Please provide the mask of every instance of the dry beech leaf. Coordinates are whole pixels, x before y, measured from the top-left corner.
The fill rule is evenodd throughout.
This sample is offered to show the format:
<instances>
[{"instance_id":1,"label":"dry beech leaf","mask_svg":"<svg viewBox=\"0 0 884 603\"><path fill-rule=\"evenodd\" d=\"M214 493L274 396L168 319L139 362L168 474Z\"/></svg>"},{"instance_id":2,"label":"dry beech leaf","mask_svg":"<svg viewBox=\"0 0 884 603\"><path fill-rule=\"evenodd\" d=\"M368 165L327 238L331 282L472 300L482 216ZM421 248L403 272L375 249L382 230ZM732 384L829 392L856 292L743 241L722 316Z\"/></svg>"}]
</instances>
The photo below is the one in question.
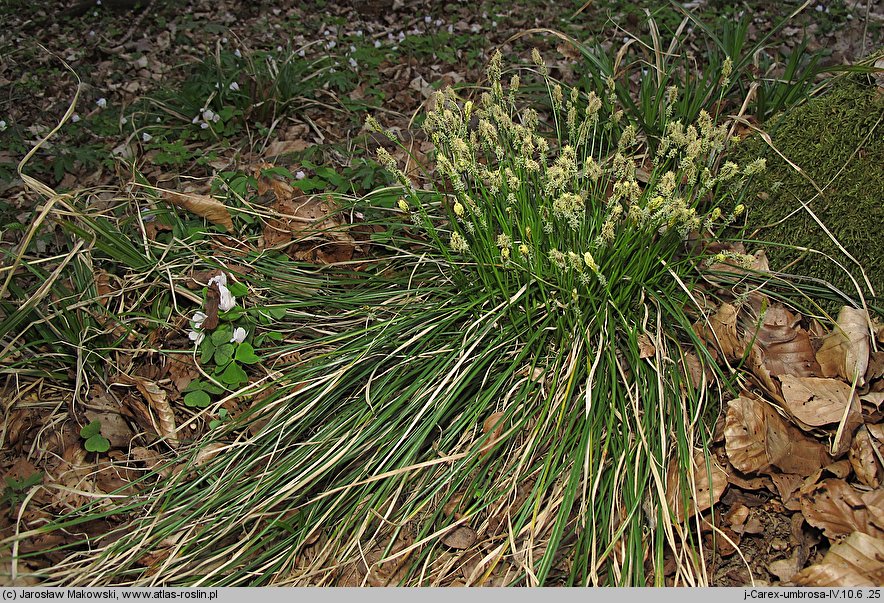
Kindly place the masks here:
<instances>
[{"instance_id":1,"label":"dry beech leaf","mask_svg":"<svg viewBox=\"0 0 884 603\"><path fill-rule=\"evenodd\" d=\"M194 358L190 353L185 354L169 354L167 358L169 370L169 377L179 392L183 392L190 383L199 376L199 372L196 366Z\"/></svg>"},{"instance_id":2,"label":"dry beech leaf","mask_svg":"<svg viewBox=\"0 0 884 603\"><path fill-rule=\"evenodd\" d=\"M710 457L708 469L706 458L702 451L696 451L693 457L694 480L696 487L696 497L697 509L695 509L695 499L692 494L687 501L687 513L682 502L682 493L679 484L680 476L684 473L674 457L670 462L667 475L666 492L667 503L673 511L673 517L677 523L681 523L685 518L693 515L696 510L705 511L720 500L722 495L728 486L728 475L714 458ZM709 471L710 467L712 472L711 477L711 485Z\"/></svg>"},{"instance_id":3,"label":"dry beech leaf","mask_svg":"<svg viewBox=\"0 0 884 603\"><path fill-rule=\"evenodd\" d=\"M500 420L504 417L504 412L495 412L483 421L483 435L492 432L490 436L480 450L480 454L484 455L488 453L498 441L504 429L504 422Z\"/></svg>"},{"instance_id":4,"label":"dry beech leaf","mask_svg":"<svg viewBox=\"0 0 884 603\"><path fill-rule=\"evenodd\" d=\"M867 382L884 377L884 350L879 349L879 350L871 354L865 377L866 381Z\"/></svg>"},{"instance_id":5,"label":"dry beech leaf","mask_svg":"<svg viewBox=\"0 0 884 603\"><path fill-rule=\"evenodd\" d=\"M396 586L405 576L409 567L408 560L412 551L404 552L413 543L413 539L404 529L394 542L389 554L385 558L384 553L386 546L376 545L365 551L360 559L343 567L336 586L355 587L366 585L378 587Z\"/></svg>"},{"instance_id":6,"label":"dry beech leaf","mask_svg":"<svg viewBox=\"0 0 884 603\"><path fill-rule=\"evenodd\" d=\"M264 152L265 157L274 157L287 154L295 153L303 151L311 145L307 141L300 139L294 140L286 140L276 141L267 146Z\"/></svg>"},{"instance_id":7,"label":"dry beech leaf","mask_svg":"<svg viewBox=\"0 0 884 603\"><path fill-rule=\"evenodd\" d=\"M802 513L809 524L823 530L828 538L833 539L857 531L862 532L876 538L884 538L884 529L875 523L884 520L884 490L876 490L861 492L841 479L826 479L801 494Z\"/></svg>"},{"instance_id":8,"label":"dry beech leaf","mask_svg":"<svg viewBox=\"0 0 884 603\"><path fill-rule=\"evenodd\" d=\"M761 328L756 335L756 342L761 351L761 362L770 375L777 376L784 375L805 376L813 376L821 374L809 336L805 330L798 327L800 316L795 316L781 304L775 303L767 311Z\"/></svg>"},{"instance_id":9,"label":"dry beech leaf","mask_svg":"<svg viewBox=\"0 0 884 603\"><path fill-rule=\"evenodd\" d=\"M473 546L478 541L478 535L473 529L467 526L459 526L446 534L441 540L442 544L454 549L461 550L466 550Z\"/></svg>"},{"instance_id":10,"label":"dry beech leaf","mask_svg":"<svg viewBox=\"0 0 884 603\"><path fill-rule=\"evenodd\" d=\"M121 376L120 380L126 383L134 384L139 391L157 415L157 420L154 426L158 434L165 438L165 442L172 448L177 448L179 442L177 437L176 424L174 413L168 401L166 392L154 382L142 377L135 377Z\"/></svg>"},{"instance_id":11,"label":"dry beech leaf","mask_svg":"<svg viewBox=\"0 0 884 603\"><path fill-rule=\"evenodd\" d=\"M643 333L638 336L637 341L639 348L639 357L642 359L652 357L656 354L656 347L648 334Z\"/></svg>"},{"instance_id":12,"label":"dry beech leaf","mask_svg":"<svg viewBox=\"0 0 884 603\"><path fill-rule=\"evenodd\" d=\"M884 392L871 392L866 394L865 394L860 397L861 401L873 405L876 409L880 409L884 401Z\"/></svg>"},{"instance_id":13,"label":"dry beech leaf","mask_svg":"<svg viewBox=\"0 0 884 603\"><path fill-rule=\"evenodd\" d=\"M851 387L842 381L828 378L796 377L789 375L781 375L782 390L785 407L793 416L804 424L816 427L841 422L846 410L848 414L847 426L853 425L854 427L862 422L860 405L855 393L851 400ZM849 398L851 409L847 411Z\"/></svg>"},{"instance_id":14,"label":"dry beech leaf","mask_svg":"<svg viewBox=\"0 0 884 603\"><path fill-rule=\"evenodd\" d=\"M302 249L294 252L295 259L325 263L332 263L351 260L357 243L343 227L343 222L338 218L339 208L332 197L319 198L305 195L298 189L278 180L260 176L260 170L256 170L259 195L272 191L276 199L270 207L277 215L265 222L263 233L263 247L286 247L293 243L304 243L305 239L318 237L332 243L312 244L309 249Z\"/></svg>"},{"instance_id":15,"label":"dry beech leaf","mask_svg":"<svg viewBox=\"0 0 884 603\"><path fill-rule=\"evenodd\" d=\"M722 352L728 361L735 361L741 358L745 351L745 345L740 339L737 332L737 310L732 304L724 303L718 309L715 314L709 317L707 325L700 321L695 325L695 329L699 326L698 333L707 343L714 344L716 348Z\"/></svg>"},{"instance_id":16,"label":"dry beech leaf","mask_svg":"<svg viewBox=\"0 0 884 603\"><path fill-rule=\"evenodd\" d=\"M870 348L868 318L866 311L844 306L839 314L836 325L833 331L823 339L822 345L817 352L817 359L825 376L830 377L839 376L851 383L857 378L857 384L861 386L865 383L864 377L868 368Z\"/></svg>"},{"instance_id":17,"label":"dry beech leaf","mask_svg":"<svg viewBox=\"0 0 884 603\"><path fill-rule=\"evenodd\" d=\"M134 434L126 421L119 413L113 412L96 412L88 410L84 414L89 422L96 420L100 421L101 425L101 435L107 439L113 448L128 449L131 444Z\"/></svg>"},{"instance_id":18,"label":"dry beech leaf","mask_svg":"<svg viewBox=\"0 0 884 603\"><path fill-rule=\"evenodd\" d=\"M801 586L819 587L830 586L855 587L876 587L884 584L884 540L874 538L861 532L853 532L843 541L832 546L821 562L805 568L794 577L793 582Z\"/></svg>"},{"instance_id":19,"label":"dry beech leaf","mask_svg":"<svg viewBox=\"0 0 884 603\"><path fill-rule=\"evenodd\" d=\"M742 396L728 403L725 430L725 445L729 460L742 473L768 473L772 465L784 472L806 476L827 465L831 460L822 444L805 436L781 418L779 414L765 402Z\"/></svg>"},{"instance_id":20,"label":"dry beech leaf","mask_svg":"<svg viewBox=\"0 0 884 603\"><path fill-rule=\"evenodd\" d=\"M198 467L207 463L214 458L223 450L228 446L217 441L208 444L200 449L194 461L194 465Z\"/></svg>"},{"instance_id":21,"label":"dry beech leaf","mask_svg":"<svg viewBox=\"0 0 884 603\"><path fill-rule=\"evenodd\" d=\"M164 191L163 195L166 200L175 205L206 219L210 222L223 227L228 232L233 231L234 228L231 216L227 207L222 203L210 196L195 194L181 194L170 191Z\"/></svg>"},{"instance_id":22,"label":"dry beech leaf","mask_svg":"<svg viewBox=\"0 0 884 603\"><path fill-rule=\"evenodd\" d=\"M878 488L884 478L884 470L879 461L879 454L884 455L884 445L876 451L877 444L872 438L867 427L862 425L855 435L848 456L851 465L858 479L864 484L872 488Z\"/></svg>"}]
</instances>

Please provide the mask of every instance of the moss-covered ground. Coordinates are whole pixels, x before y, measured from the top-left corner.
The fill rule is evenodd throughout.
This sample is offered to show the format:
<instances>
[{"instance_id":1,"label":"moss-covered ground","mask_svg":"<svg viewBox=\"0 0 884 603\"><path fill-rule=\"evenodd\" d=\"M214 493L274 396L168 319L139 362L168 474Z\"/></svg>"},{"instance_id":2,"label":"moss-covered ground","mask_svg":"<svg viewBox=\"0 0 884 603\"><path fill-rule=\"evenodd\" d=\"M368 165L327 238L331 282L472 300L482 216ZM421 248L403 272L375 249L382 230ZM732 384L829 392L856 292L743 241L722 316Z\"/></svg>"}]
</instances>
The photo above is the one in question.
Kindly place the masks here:
<instances>
[{"instance_id":1,"label":"moss-covered ground","mask_svg":"<svg viewBox=\"0 0 884 603\"><path fill-rule=\"evenodd\" d=\"M884 148L881 122L884 115L884 96L867 77L843 78L814 98L774 120L766 129L771 135L772 148L758 135L747 143L740 155L766 157L768 170L753 183L750 199L754 198L748 218L749 232L757 231L753 238L790 246L800 245L817 251L800 251L792 247L768 246L772 268L823 280L856 297L856 288L845 268L853 274L866 296L870 296L869 283L880 300L884 284L884 247L881 243L881 229L884 224ZM868 280L866 284L858 267L831 238L826 229L863 268ZM779 153L800 168L800 172L781 157Z\"/></svg>"}]
</instances>

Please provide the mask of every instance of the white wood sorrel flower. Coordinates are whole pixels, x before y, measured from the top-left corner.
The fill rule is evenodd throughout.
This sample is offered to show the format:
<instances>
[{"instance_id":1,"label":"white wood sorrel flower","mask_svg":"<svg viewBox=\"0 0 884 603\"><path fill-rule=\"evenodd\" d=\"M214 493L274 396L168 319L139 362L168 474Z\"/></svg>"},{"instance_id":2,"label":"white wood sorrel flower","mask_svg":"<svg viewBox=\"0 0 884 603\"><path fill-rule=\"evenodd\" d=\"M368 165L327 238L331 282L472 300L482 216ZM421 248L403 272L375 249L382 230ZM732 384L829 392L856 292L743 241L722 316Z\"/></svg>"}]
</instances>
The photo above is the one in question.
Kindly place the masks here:
<instances>
[{"instance_id":1,"label":"white wood sorrel flower","mask_svg":"<svg viewBox=\"0 0 884 603\"><path fill-rule=\"evenodd\" d=\"M224 311L228 311L236 305L236 298L232 295L227 287L227 276L224 272L216 276L211 278L208 283L208 286L211 287L213 283L217 283L220 295L219 310Z\"/></svg>"},{"instance_id":2,"label":"white wood sorrel flower","mask_svg":"<svg viewBox=\"0 0 884 603\"><path fill-rule=\"evenodd\" d=\"M241 327L236 327L233 332L233 335L230 341L232 343L236 342L237 343L242 343L245 339L247 335L247 331Z\"/></svg>"},{"instance_id":3,"label":"white wood sorrel flower","mask_svg":"<svg viewBox=\"0 0 884 603\"><path fill-rule=\"evenodd\" d=\"M194 314L193 321L193 329L190 330L188 336L191 341L194 341L196 346L199 346L205 337L205 333L201 332L202 323L208 317L205 313L198 311Z\"/></svg>"}]
</instances>

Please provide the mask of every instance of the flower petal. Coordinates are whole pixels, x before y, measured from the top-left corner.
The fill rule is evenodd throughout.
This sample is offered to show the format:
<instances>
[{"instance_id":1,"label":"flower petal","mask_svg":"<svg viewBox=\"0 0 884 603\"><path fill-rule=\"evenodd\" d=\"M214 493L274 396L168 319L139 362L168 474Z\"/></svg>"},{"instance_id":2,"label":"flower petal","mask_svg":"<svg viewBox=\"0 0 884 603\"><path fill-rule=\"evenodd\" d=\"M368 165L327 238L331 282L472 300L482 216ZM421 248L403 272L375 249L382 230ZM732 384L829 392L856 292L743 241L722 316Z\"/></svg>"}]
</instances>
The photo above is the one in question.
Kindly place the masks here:
<instances>
[{"instance_id":1,"label":"flower petal","mask_svg":"<svg viewBox=\"0 0 884 603\"><path fill-rule=\"evenodd\" d=\"M233 335L230 341L232 343L236 342L237 343L242 343L245 339L247 335L247 331L241 327L236 327L233 332Z\"/></svg>"},{"instance_id":2,"label":"flower petal","mask_svg":"<svg viewBox=\"0 0 884 603\"><path fill-rule=\"evenodd\" d=\"M220 301L219 302L219 310L224 311L230 311L236 304L236 299L225 285L219 284Z\"/></svg>"}]
</instances>

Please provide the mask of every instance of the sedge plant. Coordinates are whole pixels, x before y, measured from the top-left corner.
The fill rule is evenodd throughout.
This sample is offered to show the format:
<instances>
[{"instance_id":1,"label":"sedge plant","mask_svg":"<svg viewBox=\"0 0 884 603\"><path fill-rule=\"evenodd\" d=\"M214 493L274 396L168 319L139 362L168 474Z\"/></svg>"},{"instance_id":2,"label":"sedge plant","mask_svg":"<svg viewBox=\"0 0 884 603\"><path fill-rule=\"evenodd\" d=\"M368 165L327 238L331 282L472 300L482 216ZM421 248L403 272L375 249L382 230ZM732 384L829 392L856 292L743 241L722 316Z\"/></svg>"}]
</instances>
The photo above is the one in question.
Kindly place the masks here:
<instances>
[{"instance_id":1,"label":"sedge plant","mask_svg":"<svg viewBox=\"0 0 884 603\"><path fill-rule=\"evenodd\" d=\"M488 68L489 87L479 102L462 101L452 90L438 94L425 121L440 178L434 191L416 191L389 153L379 158L403 186L350 202L386 229L373 259L312 270L264 252L250 258L249 289L288 309L274 329L286 335L276 351L264 350L250 377L255 402L188 449L178 450L175 468L134 483L140 494L102 499L36 531L71 531L99 517L117 526L100 539L70 550L64 562L39 574L48 583L75 585L455 584L591 585L708 584L698 511L715 502L701 499L712 462L702 452L711 434L706 411L717 412L716 385L691 376L685 352L695 342L692 286L706 258L696 240L711 236L740 214L746 181L764 167L760 161L741 166L723 160L729 127L701 111L696 123L682 123L669 111L660 112L662 139L651 153L635 124L592 92L566 88L550 79L541 55L534 53L534 65L504 83L499 53ZM537 77L548 90L550 112L524 105L520 78ZM468 551L480 560L461 573L466 556L445 537L466 526L476 535ZM663 573L668 556L676 559L674 576ZM700 361L717 370L700 344ZM675 107L677 89L666 100Z\"/></svg>"}]
</instances>

